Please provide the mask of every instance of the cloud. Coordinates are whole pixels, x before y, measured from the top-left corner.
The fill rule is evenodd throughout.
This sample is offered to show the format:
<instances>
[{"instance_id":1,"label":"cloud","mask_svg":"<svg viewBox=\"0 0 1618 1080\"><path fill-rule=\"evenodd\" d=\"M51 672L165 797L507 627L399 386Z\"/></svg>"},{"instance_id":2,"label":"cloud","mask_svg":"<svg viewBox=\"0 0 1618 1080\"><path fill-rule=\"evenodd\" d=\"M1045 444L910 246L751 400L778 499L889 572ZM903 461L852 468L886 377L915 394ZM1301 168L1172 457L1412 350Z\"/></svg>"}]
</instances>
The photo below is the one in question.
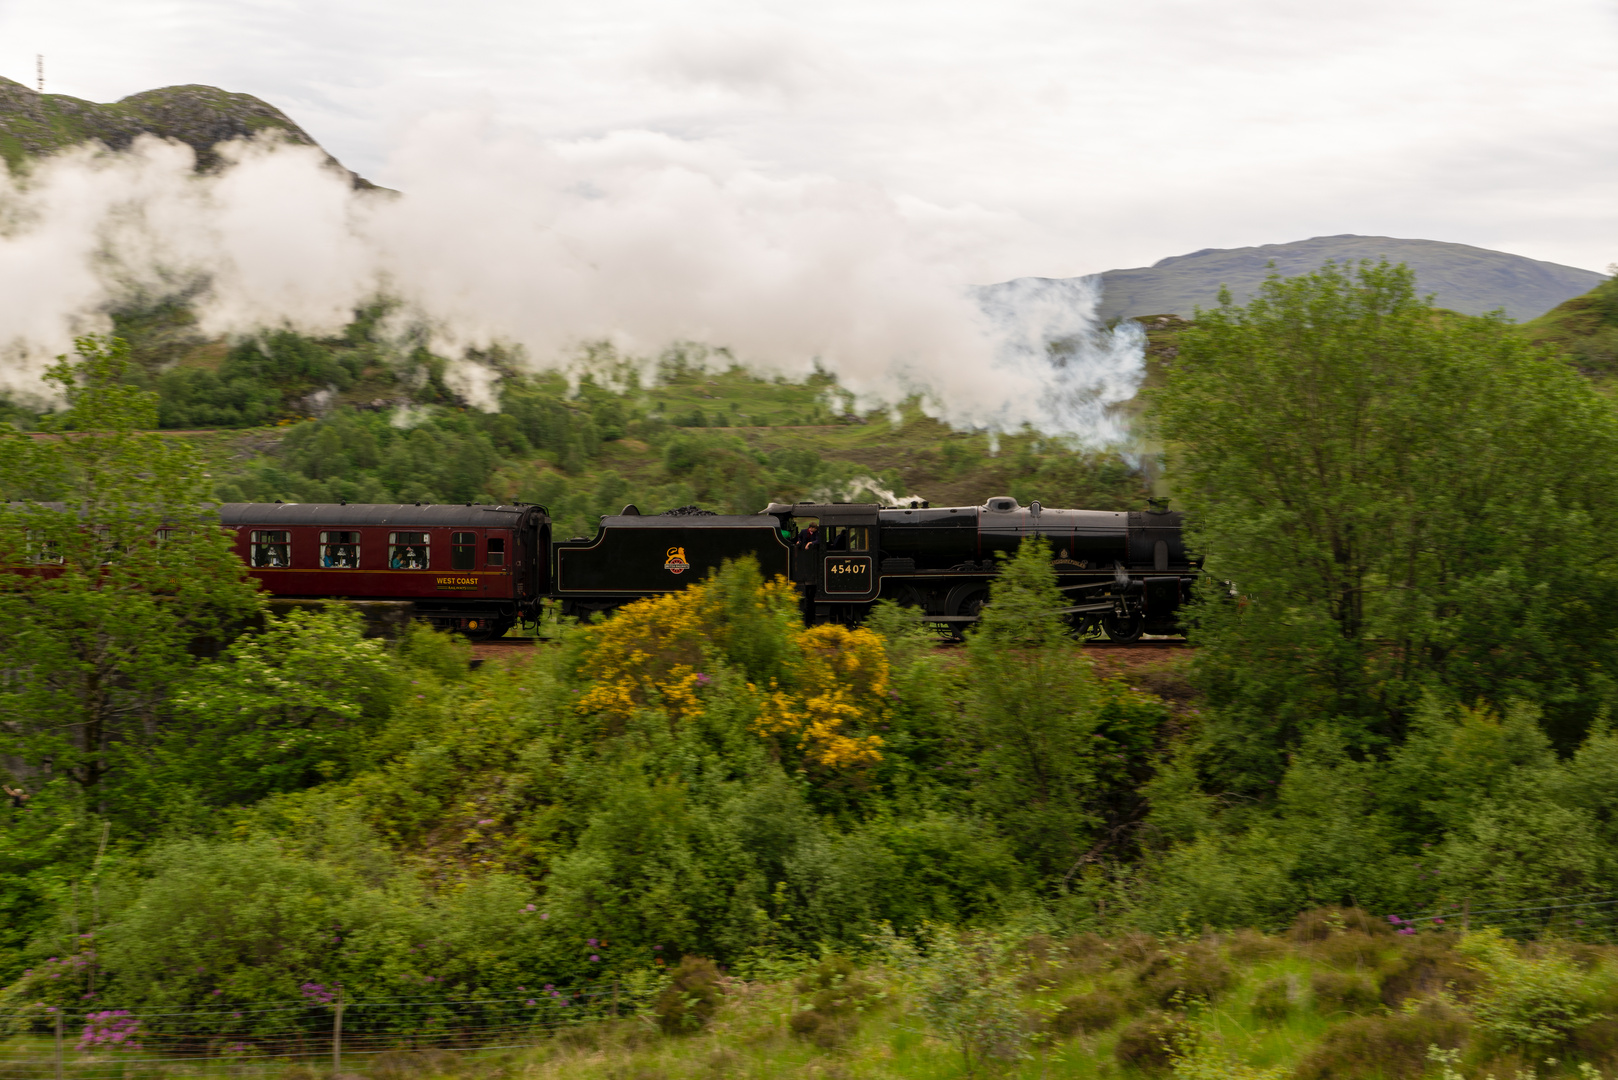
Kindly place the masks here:
<instances>
[{"instance_id":1,"label":"cloud","mask_svg":"<svg viewBox=\"0 0 1618 1080\"><path fill-rule=\"evenodd\" d=\"M201 330L218 335L283 324L313 333L333 333L366 298L384 292L402 301L441 353L453 357L497 344L517 347L534 366L564 366L588 341L611 340L627 353L648 358L675 341L723 347L756 369L802 376L822 365L869 406L919 392L934 413L955 424L1007 428L1027 423L1094 441L1119 435L1103 406L1131 392L1142 368L1140 341L1097 329L1089 294L1030 291L985 307L968 285L978 267L963 253L993 242L1006 217L895 198L878 187L814 175L782 175L759 170L724 145L641 130L558 142L496 125L485 115L447 112L430 115L405 138L390 166L406 195L358 195L310 149L263 142L232 146L232 166L218 176L195 176L186 148L144 138L125 156L78 151L42 163L26 184L0 184L0 197L18 223L0 244L0 294L32 288L25 310L5 321L13 359L2 376L14 390L37 378L38 357L66 349L70 335L131 294L150 296L204 279L209 285L197 300ZM469 398L488 404L488 375L467 362L451 376ZM1055 365L1046 344L1065 342Z\"/></svg>"},{"instance_id":2,"label":"cloud","mask_svg":"<svg viewBox=\"0 0 1618 1080\"><path fill-rule=\"evenodd\" d=\"M652 77L675 87L715 89L743 96L791 96L830 76L836 65L825 51L813 47L805 37L781 25L725 26L668 28L657 36L655 44L646 52L645 69Z\"/></svg>"}]
</instances>

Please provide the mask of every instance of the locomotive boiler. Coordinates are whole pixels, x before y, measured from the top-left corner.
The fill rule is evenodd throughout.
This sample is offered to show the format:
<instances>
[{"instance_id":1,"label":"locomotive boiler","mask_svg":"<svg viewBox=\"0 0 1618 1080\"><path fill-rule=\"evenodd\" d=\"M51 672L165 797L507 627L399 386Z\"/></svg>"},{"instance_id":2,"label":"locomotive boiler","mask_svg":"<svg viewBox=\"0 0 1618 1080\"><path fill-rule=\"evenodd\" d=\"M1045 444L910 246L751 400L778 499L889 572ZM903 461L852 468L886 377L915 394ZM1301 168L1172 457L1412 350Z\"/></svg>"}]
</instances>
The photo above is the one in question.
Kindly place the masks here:
<instances>
[{"instance_id":1,"label":"locomotive boiler","mask_svg":"<svg viewBox=\"0 0 1618 1080\"><path fill-rule=\"evenodd\" d=\"M1201 567L1184 548L1181 514L1159 506L1137 513L1058 509L996 496L979 506L942 507L836 503L776 503L753 515L721 515L692 508L645 516L632 506L602 518L594 537L556 540L544 507L459 505L225 504L221 522L237 531L237 551L270 593L283 597L408 601L419 618L475 636L498 636L552 599L570 616L605 612L636 599L680 590L732 558L753 556L767 577L786 576L798 590L807 622L859 623L879 599L919 608L925 620L955 633L977 620L1001 558L1035 535L1046 539L1059 585L1071 601L1064 612L1078 630L1122 641L1178 631L1177 616Z\"/></svg>"}]
</instances>

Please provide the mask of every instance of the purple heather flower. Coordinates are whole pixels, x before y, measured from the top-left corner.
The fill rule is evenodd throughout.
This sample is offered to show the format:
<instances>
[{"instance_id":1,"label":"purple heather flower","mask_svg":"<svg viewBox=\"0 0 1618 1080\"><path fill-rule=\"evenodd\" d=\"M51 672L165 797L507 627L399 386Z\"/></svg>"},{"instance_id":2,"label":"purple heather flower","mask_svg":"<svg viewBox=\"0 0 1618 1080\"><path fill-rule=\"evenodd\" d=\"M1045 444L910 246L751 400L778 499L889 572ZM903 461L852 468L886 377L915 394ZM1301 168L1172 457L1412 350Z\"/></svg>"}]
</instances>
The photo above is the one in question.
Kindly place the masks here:
<instances>
[{"instance_id":1,"label":"purple heather flower","mask_svg":"<svg viewBox=\"0 0 1618 1080\"><path fill-rule=\"evenodd\" d=\"M527 1005L531 1007L537 1004L534 999L528 999L526 1002Z\"/></svg>"},{"instance_id":2,"label":"purple heather flower","mask_svg":"<svg viewBox=\"0 0 1618 1080\"><path fill-rule=\"evenodd\" d=\"M1400 924L1403 920L1399 916L1390 914L1386 917L1390 923L1396 925Z\"/></svg>"},{"instance_id":3,"label":"purple heather flower","mask_svg":"<svg viewBox=\"0 0 1618 1080\"><path fill-rule=\"evenodd\" d=\"M592 962L600 962L600 957L597 955L591 955L589 959Z\"/></svg>"},{"instance_id":4,"label":"purple heather flower","mask_svg":"<svg viewBox=\"0 0 1618 1080\"><path fill-rule=\"evenodd\" d=\"M587 940L587 944L592 947L596 947L598 944L598 939L591 938Z\"/></svg>"},{"instance_id":5,"label":"purple heather flower","mask_svg":"<svg viewBox=\"0 0 1618 1080\"><path fill-rule=\"evenodd\" d=\"M546 992L554 990L554 984L546 984L544 988Z\"/></svg>"},{"instance_id":6,"label":"purple heather flower","mask_svg":"<svg viewBox=\"0 0 1618 1080\"><path fill-rule=\"evenodd\" d=\"M541 913L539 917L543 920L548 920L549 916L548 913Z\"/></svg>"},{"instance_id":7,"label":"purple heather flower","mask_svg":"<svg viewBox=\"0 0 1618 1080\"><path fill-rule=\"evenodd\" d=\"M487 826L496 824L496 819L482 819L478 821L478 826Z\"/></svg>"},{"instance_id":8,"label":"purple heather flower","mask_svg":"<svg viewBox=\"0 0 1618 1080\"><path fill-rule=\"evenodd\" d=\"M654 945L653 948L654 951L662 951L663 946L659 945Z\"/></svg>"}]
</instances>

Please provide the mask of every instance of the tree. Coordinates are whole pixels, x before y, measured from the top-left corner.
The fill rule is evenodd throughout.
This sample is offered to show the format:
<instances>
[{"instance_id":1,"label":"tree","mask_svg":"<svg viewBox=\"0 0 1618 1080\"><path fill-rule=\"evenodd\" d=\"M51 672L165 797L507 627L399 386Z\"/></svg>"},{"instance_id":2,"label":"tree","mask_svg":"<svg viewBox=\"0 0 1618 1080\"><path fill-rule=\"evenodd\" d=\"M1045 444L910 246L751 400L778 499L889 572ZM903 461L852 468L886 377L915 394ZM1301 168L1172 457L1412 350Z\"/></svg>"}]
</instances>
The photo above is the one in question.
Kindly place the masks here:
<instances>
[{"instance_id":1,"label":"tree","mask_svg":"<svg viewBox=\"0 0 1618 1080\"><path fill-rule=\"evenodd\" d=\"M1224 585L1208 582L1195 609L1198 673L1212 705L1207 764L1234 790L1272 792L1285 756L1311 724L1335 726L1355 754L1400 741L1417 702L1426 691L1466 701L1523 698L1543 706L1548 733L1568 749L1616 695L1608 672L1618 657L1618 577L1605 542L1618 524L1618 423L1608 402L1566 365L1522 341L1499 316L1473 318L1433 310L1416 295L1411 271L1384 263L1267 280L1251 303L1200 311L1155 402L1155 422L1212 578L1233 580L1242 598L1231 603Z\"/></svg>"},{"instance_id":2,"label":"tree","mask_svg":"<svg viewBox=\"0 0 1618 1080\"><path fill-rule=\"evenodd\" d=\"M1008 936L987 931L960 931L928 924L917 935L920 944L887 931L876 939L907 977L915 997L915 1009L934 1033L961 1053L966 1076L977 1076L992 1059L1012 1060L1025 1056L1031 1032L1018 1002L1023 993L1020 984L1028 969L1027 953L1016 948Z\"/></svg>"},{"instance_id":3,"label":"tree","mask_svg":"<svg viewBox=\"0 0 1618 1080\"><path fill-rule=\"evenodd\" d=\"M0 433L0 489L11 502L0 507L0 669L8 674L0 686L0 750L30 767L73 780L105 810L115 799L121 761L159 737L168 690L197 663L197 647L260 611L256 592L207 499L207 479L194 449L145 430L156 425L156 395L123 384L129 365L127 346L118 338L77 338L77 360L63 359L46 377L61 388L69 408L52 423L50 437Z\"/></svg>"},{"instance_id":4,"label":"tree","mask_svg":"<svg viewBox=\"0 0 1618 1080\"><path fill-rule=\"evenodd\" d=\"M978 750L974 797L986 816L995 822L1021 857L1048 881L1066 883L1081 864L1121 840L1140 806L1134 793L1147 774L1145 761L1165 714L1119 688L1098 681L1088 660L1073 647L1060 609L1068 604L1057 585L1045 539L1026 539L1015 556L1005 561L991 587L991 597L967 646L970 668L969 730Z\"/></svg>"}]
</instances>

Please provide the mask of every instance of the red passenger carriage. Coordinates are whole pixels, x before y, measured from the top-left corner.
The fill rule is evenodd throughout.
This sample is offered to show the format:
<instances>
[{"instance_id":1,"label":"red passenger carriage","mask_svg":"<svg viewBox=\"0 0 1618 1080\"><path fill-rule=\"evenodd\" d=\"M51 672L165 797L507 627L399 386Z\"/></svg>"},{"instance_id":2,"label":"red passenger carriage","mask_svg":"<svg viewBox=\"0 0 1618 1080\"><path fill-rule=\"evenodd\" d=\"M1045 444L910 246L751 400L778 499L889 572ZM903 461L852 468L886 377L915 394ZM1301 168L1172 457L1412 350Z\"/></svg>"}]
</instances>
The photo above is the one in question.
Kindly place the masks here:
<instances>
[{"instance_id":1,"label":"red passenger carriage","mask_svg":"<svg viewBox=\"0 0 1618 1080\"><path fill-rule=\"evenodd\" d=\"M548 588L549 523L541 508L529 505L228 503L220 507L220 523L236 532L236 552L269 593L282 598L412 602L417 616L446 628L498 636L522 618L532 618Z\"/></svg>"}]
</instances>

